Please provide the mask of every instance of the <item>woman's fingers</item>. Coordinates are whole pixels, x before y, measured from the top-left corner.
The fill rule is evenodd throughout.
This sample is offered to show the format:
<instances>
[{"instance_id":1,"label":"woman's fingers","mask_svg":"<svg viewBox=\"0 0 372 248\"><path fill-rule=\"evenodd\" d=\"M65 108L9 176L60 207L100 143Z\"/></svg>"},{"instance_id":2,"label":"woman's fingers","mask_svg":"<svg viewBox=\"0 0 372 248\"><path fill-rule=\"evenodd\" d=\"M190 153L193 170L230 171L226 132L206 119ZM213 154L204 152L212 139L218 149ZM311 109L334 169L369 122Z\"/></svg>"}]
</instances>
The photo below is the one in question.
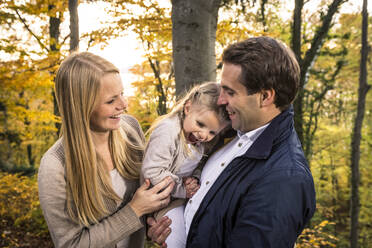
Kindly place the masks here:
<instances>
[{"instance_id":1,"label":"woman's fingers","mask_svg":"<svg viewBox=\"0 0 372 248\"><path fill-rule=\"evenodd\" d=\"M170 195L172 191L175 184L173 181L164 189L159 193L158 194L159 198L161 199L168 198L166 197L170 198Z\"/></svg>"},{"instance_id":2,"label":"woman's fingers","mask_svg":"<svg viewBox=\"0 0 372 248\"><path fill-rule=\"evenodd\" d=\"M149 179L145 179L144 183L139 187L139 189L144 190L148 189L150 186L150 180Z\"/></svg>"},{"instance_id":3,"label":"woman's fingers","mask_svg":"<svg viewBox=\"0 0 372 248\"><path fill-rule=\"evenodd\" d=\"M150 189L151 193L157 193L163 190L163 191L167 191L166 190L170 192L168 194L172 191L174 184L173 179L171 177L167 177ZM169 187L171 186L171 190L169 191ZM173 181L173 185L172 183Z\"/></svg>"}]
</instances>

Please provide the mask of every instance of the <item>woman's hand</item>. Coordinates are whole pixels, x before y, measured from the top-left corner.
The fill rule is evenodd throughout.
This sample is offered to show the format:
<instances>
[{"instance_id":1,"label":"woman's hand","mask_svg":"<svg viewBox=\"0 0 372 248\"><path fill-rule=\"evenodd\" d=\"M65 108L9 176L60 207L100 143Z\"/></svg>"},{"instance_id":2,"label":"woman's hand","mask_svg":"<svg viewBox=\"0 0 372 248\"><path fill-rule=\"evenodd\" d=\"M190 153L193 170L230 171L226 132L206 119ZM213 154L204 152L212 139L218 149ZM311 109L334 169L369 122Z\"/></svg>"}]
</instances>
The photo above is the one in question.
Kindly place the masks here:
<instances>
[{"instance_id":1,"label":"woman's hand","mask_svg":"<svg viewBox=\"0 0 372 248\"><path fill-rule=\"evenodd\" d=\"M170 200L170 194L172 191L174 186L174 182L169 176L153 187L149 189L150 185L149 179L145 179L145 181L136 191L132 199L129 203L130 208L131 207L138 217L141 217L142 215L150 213L165 207L169 204Z\"/></svg>"}]
</instances>

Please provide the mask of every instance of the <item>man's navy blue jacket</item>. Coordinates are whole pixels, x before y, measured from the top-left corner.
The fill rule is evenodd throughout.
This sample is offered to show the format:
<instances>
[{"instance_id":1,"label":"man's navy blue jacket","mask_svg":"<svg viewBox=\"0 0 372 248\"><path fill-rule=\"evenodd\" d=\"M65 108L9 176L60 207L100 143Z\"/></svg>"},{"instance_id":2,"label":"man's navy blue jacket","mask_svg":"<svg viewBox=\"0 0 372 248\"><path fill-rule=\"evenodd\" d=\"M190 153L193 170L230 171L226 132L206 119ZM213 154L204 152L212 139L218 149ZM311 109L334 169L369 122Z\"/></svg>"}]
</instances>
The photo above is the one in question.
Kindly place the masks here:
<instances>
[{"instance_id":1,"label":"man's navy blue jacket","mask_svg":"<svg viewBox=\"0 0 372 248\"><path fill-rule=\"evenodd\" d=\"M192 221L187 239L187 248L245 247L254 248L293 248L295 241L313 215L315 208L315 193L313 179L302 150L301 145L293 126L293 111L291 107L273 119L269 125L262 133L244 155L234 159L220 175L206 195Z\"/></svg>"}]
</instances>

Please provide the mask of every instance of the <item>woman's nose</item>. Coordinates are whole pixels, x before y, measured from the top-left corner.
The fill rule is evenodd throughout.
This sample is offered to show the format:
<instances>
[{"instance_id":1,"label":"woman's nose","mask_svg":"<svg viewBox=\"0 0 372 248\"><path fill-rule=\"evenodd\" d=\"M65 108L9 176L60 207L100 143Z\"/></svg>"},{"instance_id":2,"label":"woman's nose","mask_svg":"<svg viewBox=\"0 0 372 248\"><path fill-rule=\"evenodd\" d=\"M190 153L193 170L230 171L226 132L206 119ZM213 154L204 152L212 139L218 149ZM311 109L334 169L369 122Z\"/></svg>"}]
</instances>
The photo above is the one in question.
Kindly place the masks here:
<instances>
[{"instance_id":1,"label":"woman's nose","mask_svg":"<svg viewBox=\"0 0 372 248\"><path fill-rule=\"evenodd\" d=\"M124 109L125 110L128 106L128 102L126 97L124 96L120 96L120 106L119 104L120 108L120 109Z\"/></svg>"}]
</instances>

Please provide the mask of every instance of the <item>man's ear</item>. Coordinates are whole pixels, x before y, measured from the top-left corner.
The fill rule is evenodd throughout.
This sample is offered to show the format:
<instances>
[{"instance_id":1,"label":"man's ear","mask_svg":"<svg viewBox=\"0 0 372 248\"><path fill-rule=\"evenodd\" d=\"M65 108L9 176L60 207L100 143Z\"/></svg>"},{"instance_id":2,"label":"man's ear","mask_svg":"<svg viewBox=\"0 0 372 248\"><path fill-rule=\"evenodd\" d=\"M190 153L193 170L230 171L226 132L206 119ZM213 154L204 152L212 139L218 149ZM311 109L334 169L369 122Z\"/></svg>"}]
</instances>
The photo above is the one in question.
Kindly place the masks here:
<instances>
[{"instance_id":1,"label":"man's ear","mask_svg":"<svg viewBox=\"0 0 372 248\"><path fill-rule=\"evenodd\" d=\"M270 89L268 90L262 90L260 96L260 103L261 107L270 106L268 105L274 104L275 98L275 91L274 89Z\"/></svg>"},{"instance_id":2,"label":"man's ear","mask_svg":"<svg viewBox=\"0 0 372 248\"><path fill-rule=\"evenodd\" d=\"M191 107L191 102L189 99L184 105L184 109L183 110L185 115L188 115L189 111L190 113Z\"/></svg>"}]
</instances>

